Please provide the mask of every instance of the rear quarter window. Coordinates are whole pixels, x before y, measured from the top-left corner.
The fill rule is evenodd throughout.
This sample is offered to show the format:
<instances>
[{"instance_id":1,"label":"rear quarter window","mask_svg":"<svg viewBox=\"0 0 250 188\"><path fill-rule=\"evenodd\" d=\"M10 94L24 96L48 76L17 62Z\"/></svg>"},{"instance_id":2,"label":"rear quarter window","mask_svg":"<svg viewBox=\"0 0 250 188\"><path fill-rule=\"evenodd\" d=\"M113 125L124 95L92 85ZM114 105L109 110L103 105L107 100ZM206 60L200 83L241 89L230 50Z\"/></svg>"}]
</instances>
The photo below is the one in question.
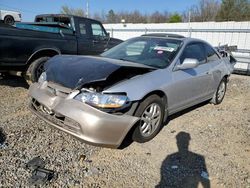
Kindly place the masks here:
<instances>
[{"instance_id":1,"label":"rear quarter window","mask_svg":"<svg viewBox=\"0 0 250 188\"><path fill-rule=\"evenodd\" d=\"M215 61L219 60L221 58L219 56L213 48L207 44L203 44L205 45L207 60L208 62Z\"/></svg>"}]
</instances>

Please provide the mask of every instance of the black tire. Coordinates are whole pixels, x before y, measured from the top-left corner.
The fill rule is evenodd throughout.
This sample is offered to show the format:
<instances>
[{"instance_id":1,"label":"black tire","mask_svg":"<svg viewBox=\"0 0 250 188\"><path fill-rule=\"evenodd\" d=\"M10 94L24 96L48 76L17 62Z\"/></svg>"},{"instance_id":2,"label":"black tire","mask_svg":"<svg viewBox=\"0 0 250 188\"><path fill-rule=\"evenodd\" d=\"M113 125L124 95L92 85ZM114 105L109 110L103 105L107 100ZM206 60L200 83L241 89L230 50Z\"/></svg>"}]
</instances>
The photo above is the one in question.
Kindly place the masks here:
<instances>
[{"instance_id":1,"label":"black tire","mask_svg":"<svg viewBox=\"0 0 250 188\"><path fill-rule=\"evenodd\" d=\"M155 104L159 106L161 114L160 116L159 123L157 126L157 127L150 135L146 136L142 134L141 128L143 125L143 120L140 120L136 126L132 134L132 139L137 142L142 143L149 141L157 135L161 129L163 124L164 112L165 111L164 108L163 100L157 95L152 95L148 97L143 101L141 102L138 108L135 113L135 116L140 117L142 117L147 109L148 108L152 105Z\"/></svg>"},{"instance_id":2,"label":"black tire","mask_svg":"<svg viewBox=\"0 0 250 188\"><path fill-rule=\"evenodd\" d=\"M28 69L26 73L26 79L29 84L30 80L32 83L37 82L40 76L44 70L44 64L51 58L49 57L39 57L41 58L37 59L31 63L29 68Z\"/></svg>"},{"instance_id":3,"label":"black tire","mask_svg":"<svg viewBox=\"0 0 250 188\"><path fill-rule=\"evenodd\" d=\"M15 21L13 17L9 15L7 15L6 17L5 15L4 22L5 24L14 25Z\"/></svg>"},{"instance_id":4,"label":"black tire","mask_svg":"<svg viewBox=\"0 0 250 188\"><path fill-rule=\"evenodd\" d=\"M210 102L215 105L216 105L220 104L223 100L224 99L227 87L227 79L224 77L221 81L213 97ZM220 96L220 88L223 86L224 87L224 91L222 96Z\"/></svg>"}]
</instances>

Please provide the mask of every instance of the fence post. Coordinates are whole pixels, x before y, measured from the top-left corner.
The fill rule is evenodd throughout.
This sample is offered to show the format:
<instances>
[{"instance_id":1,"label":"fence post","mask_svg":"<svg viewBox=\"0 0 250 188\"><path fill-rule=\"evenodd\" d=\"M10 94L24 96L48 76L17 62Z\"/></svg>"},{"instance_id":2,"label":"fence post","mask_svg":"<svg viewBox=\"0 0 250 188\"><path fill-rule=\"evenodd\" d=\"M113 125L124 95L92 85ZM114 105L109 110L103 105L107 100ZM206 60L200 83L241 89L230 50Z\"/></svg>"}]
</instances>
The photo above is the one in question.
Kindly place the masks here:
<instances>
[{"instance_id":1,"label":"fence post","mask_svg":"<svg viewBox=\"0 0 250 188\"><path fill-rule=\"evenodd\" d=\"M190 27L189 30L189 37L191 37L192 33L192 27Z\"/></svg>"},{"instance_id":2,"label":"fence post","mask_svg":"<svg viewBox=\"0 0 250 188\"><path fill-rule=\"evenodd\" d=\"M111 28L111 36L113 39L113 28Z\"/></svg>"}]
</instances>

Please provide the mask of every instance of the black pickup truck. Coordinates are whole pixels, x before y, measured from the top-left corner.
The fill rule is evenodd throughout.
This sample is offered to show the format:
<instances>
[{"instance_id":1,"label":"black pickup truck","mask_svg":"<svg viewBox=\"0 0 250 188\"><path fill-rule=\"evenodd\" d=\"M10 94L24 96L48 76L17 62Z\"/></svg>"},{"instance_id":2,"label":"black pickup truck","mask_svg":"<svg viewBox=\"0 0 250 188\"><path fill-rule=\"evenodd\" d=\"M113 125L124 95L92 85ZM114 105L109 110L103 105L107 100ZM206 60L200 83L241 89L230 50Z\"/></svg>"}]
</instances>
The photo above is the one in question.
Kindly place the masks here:
<instances>
[{"instance_id":1,"label":"black pickup truck","mask_svg":"<svg viewBox=\"0 0 250 188\"><path fill-rule=\"evenodd\" d=\"M37 81L43 70L44 63L50 58L58 54L93 55L97 55L110 48L122 42L122 41L118 39L110 38L109 33L107 33L102 24L98 21L82 17L58 14L47 14L45 15L37 15L34 23L18 23L14 26L15 27L3 24L0 25L0 73L12 73L16 74L19 73L29 79L33 82Z\"/></svg>"}]
</instances>

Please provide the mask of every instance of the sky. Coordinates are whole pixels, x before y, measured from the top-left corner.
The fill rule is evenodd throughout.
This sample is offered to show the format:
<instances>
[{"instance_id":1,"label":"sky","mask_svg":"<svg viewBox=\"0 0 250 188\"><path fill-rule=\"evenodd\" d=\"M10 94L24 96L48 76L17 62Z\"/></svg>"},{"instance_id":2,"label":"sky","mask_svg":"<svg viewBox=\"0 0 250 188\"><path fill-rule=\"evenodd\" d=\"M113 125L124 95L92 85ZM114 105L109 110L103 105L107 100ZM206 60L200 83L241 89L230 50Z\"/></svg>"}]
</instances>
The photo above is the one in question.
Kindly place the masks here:
<instances>
[{"instance_id":1,"label":"sky","mask_svg":"<svg viewBox=\"0 0 250 188\"><path fill-rule=\"evenodd\" d=\"M90 14L94 14L96 12L101 12L103 11L108 12L111 8L115 11L129 11L138 10L142 13L151 13L155 11L181 12L193 5L196 4L200 1L198 0L89 0L89 8ZM51 13L60 13L61 6L66 5L73 8L82 8L86 10L86 0L0 0L0 9L9 10L16 10L21 12L23 21L33 21L36 14L40 14Z\"/></svg>"}]
</instances>

